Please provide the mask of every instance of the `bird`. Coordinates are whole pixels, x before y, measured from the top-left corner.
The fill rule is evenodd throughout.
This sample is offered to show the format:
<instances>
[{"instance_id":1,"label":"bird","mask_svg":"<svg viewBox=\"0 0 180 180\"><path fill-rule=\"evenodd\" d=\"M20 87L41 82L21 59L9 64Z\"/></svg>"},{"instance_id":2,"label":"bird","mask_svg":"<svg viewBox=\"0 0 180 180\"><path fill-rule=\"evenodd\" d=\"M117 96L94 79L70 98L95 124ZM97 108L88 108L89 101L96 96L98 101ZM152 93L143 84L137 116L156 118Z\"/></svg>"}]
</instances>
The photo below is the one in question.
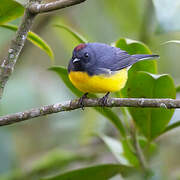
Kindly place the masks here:
<instances>
[{"instance_id":1,"label":"bird","mask_svg":"<svg viewBox=\"0 0 180 180\"><path fill-rule=\"evenodd\" d=\"M82 43L76 46L73 51L72 56L69 62L67 70L68 70L68 76L73 85L79 90L85 94L79 99L79 104L82 108L82 110L84 106L83 101L87 97L88 93L106 93L100 100L100 105L105 106L110 93L118 91L122 89L125 85L127 81L128 77L128 71L131 66L140 60L153 59L159 58L159 55L151 54L137 54L131 55L127 52L117 47L114 47L103 43L93 42L91 43Z\"/></svg>"}]
</instances>

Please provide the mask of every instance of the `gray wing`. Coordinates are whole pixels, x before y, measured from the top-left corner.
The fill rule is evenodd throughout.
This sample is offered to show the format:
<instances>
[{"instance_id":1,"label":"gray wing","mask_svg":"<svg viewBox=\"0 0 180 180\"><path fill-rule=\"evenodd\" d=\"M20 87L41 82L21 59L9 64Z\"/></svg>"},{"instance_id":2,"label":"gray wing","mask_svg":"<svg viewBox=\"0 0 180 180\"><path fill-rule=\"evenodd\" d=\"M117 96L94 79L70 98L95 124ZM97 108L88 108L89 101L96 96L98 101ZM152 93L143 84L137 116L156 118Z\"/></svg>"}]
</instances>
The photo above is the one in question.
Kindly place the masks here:
<instances>
[{"instance_id":1,"label":"gray wing","mask_svg":"<svg viewBox=\"0 0 180 180\"><path fill-rule=\"evenodd\" d=\"M137 61L145 59L154 59L159 57L158 55L140 54L131 55L124 51L119 48L114 47L104 44L98 43L90 43L90 46L95 52L97 61L96 62L92 69L88 69L89 74L105 74L109 75L117 71L130 66L137 62ZM92 44L94 45L91 46L91 44Z\"/></svg>"},{"instance_id":2,"label":"gray wing","mask_svg":"<svg viewBox=\"0 0 180 180\"><path fill-rule=\"evenodd\" d=\"M109 49L109 48L103 52L103 53L99 58L98 56L98 61L96 65L97 65L96 68L100 70L105 69L107 69L111 71L117 71L132 65L132 64L136 63L139 59L130 55L125 51L122 50L118 48L112 47L112 49Z\"/></svg>"}]
</instances>

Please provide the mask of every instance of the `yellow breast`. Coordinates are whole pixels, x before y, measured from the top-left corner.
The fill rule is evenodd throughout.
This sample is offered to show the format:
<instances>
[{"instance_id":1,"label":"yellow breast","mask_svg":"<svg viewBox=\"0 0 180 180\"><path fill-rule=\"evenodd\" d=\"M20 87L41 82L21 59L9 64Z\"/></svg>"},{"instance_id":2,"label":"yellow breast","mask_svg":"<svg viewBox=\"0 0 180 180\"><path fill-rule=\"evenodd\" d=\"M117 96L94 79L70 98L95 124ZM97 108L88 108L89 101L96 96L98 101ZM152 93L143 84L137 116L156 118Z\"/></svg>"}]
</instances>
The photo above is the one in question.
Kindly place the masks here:
<instances>
[{"instance_id":1,"label":"yellow breast","mask_svg":"<svg viewBox=\"0 0 180 180\"><path fill-rule=\"evenodd\" d=\"M73 85L78 89L83 92L96 93L100 93L113 92L118 91L124 87L127 80L127 78L128 74L127 69L123 69L111 75L96 75L90 76L85 72L76 71L72 71L69 73L69 77Z\"/></svg>"}]
</instances>

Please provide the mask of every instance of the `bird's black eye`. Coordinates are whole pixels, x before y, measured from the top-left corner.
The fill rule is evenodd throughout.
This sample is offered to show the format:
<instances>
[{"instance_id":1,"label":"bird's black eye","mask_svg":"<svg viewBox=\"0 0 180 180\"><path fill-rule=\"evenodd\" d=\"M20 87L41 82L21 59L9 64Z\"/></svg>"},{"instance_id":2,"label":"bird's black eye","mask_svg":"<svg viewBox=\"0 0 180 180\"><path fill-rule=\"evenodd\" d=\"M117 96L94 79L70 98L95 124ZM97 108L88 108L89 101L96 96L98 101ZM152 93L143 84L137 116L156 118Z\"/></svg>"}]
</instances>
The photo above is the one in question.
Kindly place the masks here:
<instances>
[{"instance_id":1,"label":"bird's black eye","mask_svg":"<svg viewBox=\"0 0 180 180\"><path fill-rule=\"evenodd\" d=\"M84 57L87 58L89 57L89 55L86 51L86 53L84 53Z\"/></svg>"}]
</instances>

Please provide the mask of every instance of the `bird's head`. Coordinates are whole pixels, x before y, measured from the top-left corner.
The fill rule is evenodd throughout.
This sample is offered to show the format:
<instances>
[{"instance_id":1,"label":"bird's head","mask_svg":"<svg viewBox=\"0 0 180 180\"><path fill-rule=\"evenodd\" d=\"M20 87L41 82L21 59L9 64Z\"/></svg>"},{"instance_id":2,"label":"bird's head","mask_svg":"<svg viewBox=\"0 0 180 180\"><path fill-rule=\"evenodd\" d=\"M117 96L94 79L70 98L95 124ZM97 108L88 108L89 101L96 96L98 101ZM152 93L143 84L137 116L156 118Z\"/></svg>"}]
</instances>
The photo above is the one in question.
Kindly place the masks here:
<instances>
[{"instance_id":1,"label":"bird's head","mask_svg":"<svg viewBox=\"0 0 180 180\"><path fill-rule=\"evenodd\" d=\"M96 61L95 55L93 49L88 45L90 44L80 44L74 48L73 52L72 57L69 64L68 69L69 73L72 69L72 71L86 71L94 65Z\"/></svg>"}]
</instances>

